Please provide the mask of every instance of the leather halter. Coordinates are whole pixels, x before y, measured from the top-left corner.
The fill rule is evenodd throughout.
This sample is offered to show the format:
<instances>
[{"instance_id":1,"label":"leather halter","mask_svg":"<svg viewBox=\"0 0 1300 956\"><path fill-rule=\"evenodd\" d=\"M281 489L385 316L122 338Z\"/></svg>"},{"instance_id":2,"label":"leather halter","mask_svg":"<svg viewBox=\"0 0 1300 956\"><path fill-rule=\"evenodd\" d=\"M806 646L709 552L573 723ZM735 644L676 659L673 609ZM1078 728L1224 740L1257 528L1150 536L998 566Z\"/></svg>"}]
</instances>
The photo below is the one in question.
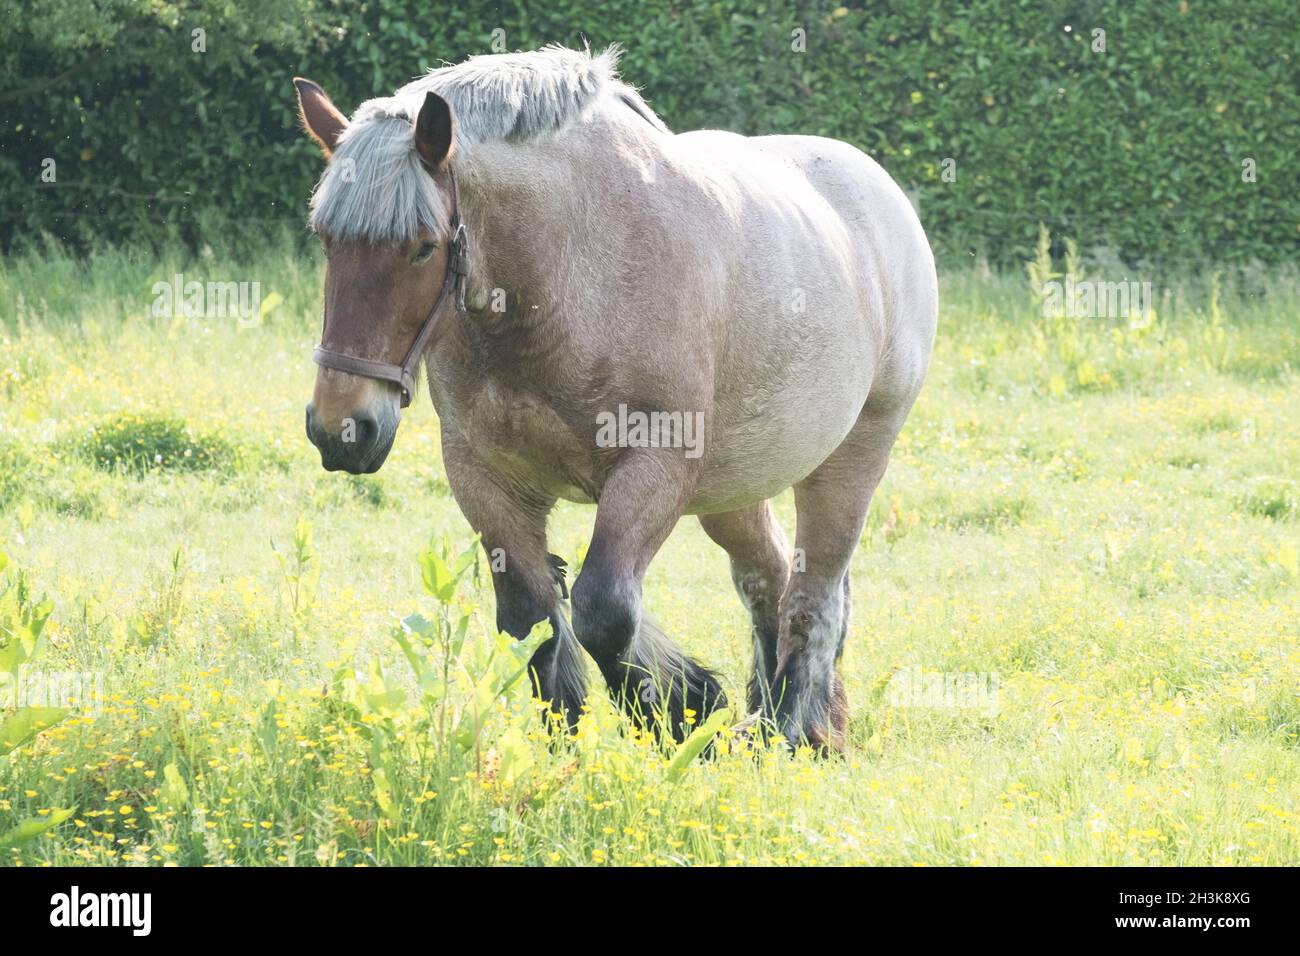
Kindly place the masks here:
<instances>
[{"instance_id":1,"label":"leather halter","mask_svg":"<svg viewBox=\"0 0 1300 956\"><path fill-rule=\"evenodd\" d=\"M451 234L445 277L432 305L404 359L398 364L366 359L318 347L313 352L313 361L320 366L378 380L393 382L401 389L400 407L408 407L415 388L415 374L436 325L437 313L454 286L456 310L465 312L465 284L468 273L468 239L465 227L460 217L460 200L454 172L448 167L453 203L453 209L450 222Z\"/></svg>"}]
</instances>

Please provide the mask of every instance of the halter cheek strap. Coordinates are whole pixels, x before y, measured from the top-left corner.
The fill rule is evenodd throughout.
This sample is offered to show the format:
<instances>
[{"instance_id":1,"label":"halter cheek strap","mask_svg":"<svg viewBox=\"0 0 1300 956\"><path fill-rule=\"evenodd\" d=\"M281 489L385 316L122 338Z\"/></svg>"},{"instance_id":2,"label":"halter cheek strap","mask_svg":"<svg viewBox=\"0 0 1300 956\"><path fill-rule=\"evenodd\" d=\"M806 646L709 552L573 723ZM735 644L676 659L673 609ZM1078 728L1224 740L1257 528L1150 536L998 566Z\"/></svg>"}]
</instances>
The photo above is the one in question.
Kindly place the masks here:
<instances>
[{"instance_id":1,"label":"halter cheek strap","mask_svg":"<svg viewBox=\"0 0 1300 956\"><path fill-rule=\"evenodd\" d=\"M401 389L400 404L402 408L409 406L415 389L415 374L436 326L440 308L448 295L454 292L455 309L459 312L465 312L465 286L468 273L468 236L460 215L460 200L454 171L448 167L452 196L451 237L444 280L428 313L401 363L397 364L362 358L318 347L313 352L313 360L317 365L377 380L393 382Z\"/></svg>"}]
</instances>

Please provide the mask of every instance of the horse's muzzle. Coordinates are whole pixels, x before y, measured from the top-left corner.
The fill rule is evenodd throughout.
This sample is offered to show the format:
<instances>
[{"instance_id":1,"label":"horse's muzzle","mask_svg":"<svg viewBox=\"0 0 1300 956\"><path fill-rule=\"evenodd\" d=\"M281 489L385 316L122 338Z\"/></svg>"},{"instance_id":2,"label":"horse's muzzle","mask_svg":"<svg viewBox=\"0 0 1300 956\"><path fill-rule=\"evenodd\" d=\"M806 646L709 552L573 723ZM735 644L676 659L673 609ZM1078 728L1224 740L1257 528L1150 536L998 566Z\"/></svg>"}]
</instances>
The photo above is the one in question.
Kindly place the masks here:
<instances>
[{"instance_id":1,"label":"horse's muzzle","mask_svg":"<svg viewBox=\"0 0 1300 956\"><path fill-rule=\"evenodd\" d=\"M382 415L378 417L367 412L359 412L342 420L337 431L325 427L317 420L313 404L306 407L306 435L320 453L322 467L327 471L345 471L352 474L367 474L377 472L385 461L393 445L398 422L396 416Z\"/></svg>"}]
</instances>

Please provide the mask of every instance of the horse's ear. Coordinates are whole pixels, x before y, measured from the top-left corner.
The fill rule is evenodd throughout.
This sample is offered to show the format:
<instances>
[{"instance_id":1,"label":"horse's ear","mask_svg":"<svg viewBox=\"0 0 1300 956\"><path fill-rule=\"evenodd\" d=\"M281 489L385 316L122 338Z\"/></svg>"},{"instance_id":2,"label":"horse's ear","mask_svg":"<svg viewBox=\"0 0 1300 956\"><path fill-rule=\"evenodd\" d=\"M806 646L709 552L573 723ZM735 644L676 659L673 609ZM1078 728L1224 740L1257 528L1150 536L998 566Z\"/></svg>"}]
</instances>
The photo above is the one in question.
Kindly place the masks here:
<instances>
[{"instance_id":1,"label":"horse's ear","mask_svg":"<svg viewBox=\"0 0 1300 956\"><path fill-rule=\"evenodd\" d=\"M428 91L416 121L414 136L416 149L424 164L429 168L435 170L444 166L449 159L453 149L455 129L455 121L450 105L438 94Z\"/></svg>"},{"instance_id":2,"label":"horse's ear","mask_svg":"<svg viewBox=\"0 0 1300 956\"><path fill-rule=\"evenodd\" d=\"M317 84L305 78L295 77L293 81L297 92L300 119L305 130L321 147L327 159L333 152L339 138L348 126L346 118L339 112L323 89Z\"/></svg>"}]
</instances>

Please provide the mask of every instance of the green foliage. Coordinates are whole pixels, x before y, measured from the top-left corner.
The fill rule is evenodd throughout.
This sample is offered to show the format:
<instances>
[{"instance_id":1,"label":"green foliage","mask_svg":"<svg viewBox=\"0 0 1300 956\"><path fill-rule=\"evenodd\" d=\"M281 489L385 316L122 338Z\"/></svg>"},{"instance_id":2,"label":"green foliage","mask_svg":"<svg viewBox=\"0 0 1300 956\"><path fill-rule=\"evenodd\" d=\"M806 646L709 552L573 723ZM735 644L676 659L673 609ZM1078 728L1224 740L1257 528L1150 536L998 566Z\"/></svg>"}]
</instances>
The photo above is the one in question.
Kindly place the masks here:
<instances>
[{"instance_id":1,"label":"green foliage","mask_svg":"<svg viewBox=\"0 0 1300 956\"><path fill-rule=\"evenodd\" d=\"M14 699L13 708L0 707L0 760L31 742L41 733L66 719L70 712L61 708L41 706L17 706L22 674L43 649L42 633L53 610L53 601L47 598L33 599L25 573L5 574L0 587L0 676L11 688ZM23 819L15 825L0 828L0 849L27 843L66 820L74 811L70 809L56 809L38 817ZM7 555L0 551L0 572L5 572L10 562ZM5 818L0 815L0 826Z\"/></svg>"},{"instance_id":2,"label":"green foliage","mask_svg":"<svg viewBox=\"0 0 1300 956\"><path fill-rule=\"evenodd\" d=\"M1263 479L1247 494L1242 496L1239 502L1245 512L1252 515L1272 519L1276 521L1293 519L1300 514L1300 494L1297 490L1297 482L1292 479Z\"/></svg>"},{"instance_id":3,"label":"green foliage","mask_svg":"<svg viewBox=\"0 0 1300 956\"><path fill-rule=\"evenodd\" d=\"M169 635L184 607L185 603L187 573L184 565L182 548L178 546L172 552L171 557L164 569L152 573L146 596L139 614L124 624L126 632L140 647L153 648Z\"/></svg>"},{"instance_id":4,"label":"green foliage","mask_svg":"<svg viewBox=\"0 0 1300 956\"><path fill-rule=\"evenodd\" d=\"M530 49L548 42L626 45L624 71L674 129L726 128L745 133L808 133L842 138L871 152L916 198L937 245L953 254L981 250L996 261L1017 262L1033 247L1038 225L1119 251L1126 260L1287 260L1300 243L1300 209L1290 171L1300 119L1299 38L1291 0L1248 0L1232 4L1051 0L890 0L868 4L688 0L670 5L628 0L572 0L502 7L491 0L467 0L434 17L419 0L379 0L357 5L313 0L266 0L254 16L223 0L167 4L136 0L88 4L56 0L5 0L0 55L7 87L0 90L0 208L0 244L29 241L44 231L77 243L130 236L165 246L178 238L196 247L253 229L298 225L321 160L297 127L290 78L295 72L320 81L346 111L433 66L490 50L494 30L503 31L506 49ZM45 158L57 161L57 184L40 182ZM193 29L205 29L207 52L193 53ZM1254 160L1256 182L1243 182L1244 160Z\"/></svg>"},{"instance_id":5,"label":"green foliage","mask_svg":"<svg viewBox=\"0 0 1300 956\"><path fill-rule=\"evenodd\" d=\"M175 471L198 471L231 467L236 453L229 442L217 435L197 432L180 419L164 415L124 413L94 425L82 443L82 448L97 467L110 471L123 470L138 476L152 470Z\"/></svg>"},{"instance_id":6,"label":"green foliage","mask_svg":"<svg viewBox=\"0 0 1300 956\"><path fill-rule=\"evenodd\" d=\"M1300 559L1296 545L1300 431L1300 282L1294 269L1211 271L1170 280L1147 314L1069 322L1045 312L1024 271L944 270L939 338L926 385L895 447L853 562L853 605L841 671L850 705L849 754L833 761L763 745L724 725L696 756L709 728L680 748L638 730L611 702L596 671L575 733L558 733L530 697L526 664L545 626L521 644L496 633L491 579L444 479L439 422L426 403L410 408L381 476L388 507L376 507L321 465L300 429L315 370L306 354L319 320L319 261L248 243L239 262L257 261L287 300L276 321L249 328L131 321L130 294L190 263L115 252L78 261L41 252L0 259L0 302L27 301L33 314L0 348L3 436L35 463L0 522L12 588L0 606L5 633L41 631L41 671L100 674L99 705L49 727L0 759L0 865L749 865L850 864L1287 865L1300 857ZM691 519L671 534L645 576L644 605L689 654L716 668L732 701L743 701L753 635L721 551ZM238 471L100 470L68 443L125 408L164 413L238 441L245 458ZM917 667L930 674L998 676L997 712L899 699L896 679ZM578 573L595 512L561 501L548 520L548 547ZM1049 234L1046 273L1092 274ZM71 512L59 500L91 487L101 510ZM796 526L792 492L772 502L787 535ZM139 375L157 354L169 355L170 375ZM215 252L205 268L230 275L236 262ZM253 456L275 447L287 464L272 469ZM7 682L0 676L0 720L13 712ZM20 600L14 564L28 575Z\"/></svg>"},{"instance_id":7,"label":"green foliage","mask_svg":"<svg viewBox=\"0 0 1300 956\"><path fill-rule=\"evenodd\" d=\"M703 724L695 729L677 749L669 763L664 777L671 783L678 783L684 778L691 763L707 749L721 730L734 716L728 708L722 708L710 714Z\"/></svg>"},{"instance_id":8,"label":"green foliage","mask_svg":"<svg viewBox=\"0 0 1300 956\"><path fill-rule=\"evenodd\" d=\"M437 603L437 613L432 621L419 614L406 616L392 634L412 670L429 726L436 725L442 732L451 731L450 740L462 754L478 750L485 723L495 714L498 701L519 687L533 653L550 635L549 624L539 624L522 642L503 634L493 634L486 645L466 646L466 638L473 619L473 606L463 605L456 599L464 578L477 559L477 539L456 553L445 541L439 549L431 545L420 554L421 577L425 592Z\"/></svg>"},{"instance_id":9,"label":"green foliage","mask_svg":"<svg viewBox=\"0 0 1300 956\"><path fill-rule=\"evenodd\" d=\"M22 671L39 653L43 646L43 632L53 610L53 601L45 596L38 599L33 596L27 574L21 571L6 575L0 585L0 687L8 685L12 691L16 708ZM9 564L9 558L0 551L0 572ZM1 748L5 742L0 739Z\"/></svg>"},{"instance_id":10,"label":"green foliage","mask_svg":"<svg viewBox=\"0 0 1300 956\"><path fill-rule=\"evenodd\" d=\"M29 453L18 443L6 440L0 440L0 511L4 510L14 501L19 498L28 487L29 479L36 467Z\"/></svg>"},{"instance_id":11,"label":"green foliage","mask_svg":"<svg viewBox=\"0 0 1300 956\"><path fill-rule=\"evenodd\" d=\"M272 541L272 549L280 566L286 598L296 629L301 628L315 603L320 575L320 557L313 544L313 530L310 522L305 515L300 515L294 529L293 550L288 553L282 552Z\"/></svg>"},{"instance_id":12,"label":"green foliage","mask_svg":"<svg viewBox=\"0 0 1300 956\"><path fill-rule=\"evenodd\" d=\"M25 819L15 826L0 833L0 848L15 846L27 843L64 822L74 814L75 808L51 810L46 816Z\"/></svg>"},{"instance_id":13,"label":"green foliage","mask_svg":"<svg viewBox=\"0 0 1300 956\"><path fill-rule=\"evenodd\" d=\"M28 743L43 731L61 722L68 715L67 711L60 708L40 707L22 707L0 718L0 757L5 755Z\"/></svg>"},{"instance_id":14,"label":"green foliage","mask_svg":"<svg viewBox=\"0 0 1300 956\"><path fill-rule=\"evenodd\" d=\"M188 786L175 763L169 763L164 768L164 781L160 789L160 795L165 804L173 809L180 810L188 804L190 795Z\"/></svg>"}]
</instances>

